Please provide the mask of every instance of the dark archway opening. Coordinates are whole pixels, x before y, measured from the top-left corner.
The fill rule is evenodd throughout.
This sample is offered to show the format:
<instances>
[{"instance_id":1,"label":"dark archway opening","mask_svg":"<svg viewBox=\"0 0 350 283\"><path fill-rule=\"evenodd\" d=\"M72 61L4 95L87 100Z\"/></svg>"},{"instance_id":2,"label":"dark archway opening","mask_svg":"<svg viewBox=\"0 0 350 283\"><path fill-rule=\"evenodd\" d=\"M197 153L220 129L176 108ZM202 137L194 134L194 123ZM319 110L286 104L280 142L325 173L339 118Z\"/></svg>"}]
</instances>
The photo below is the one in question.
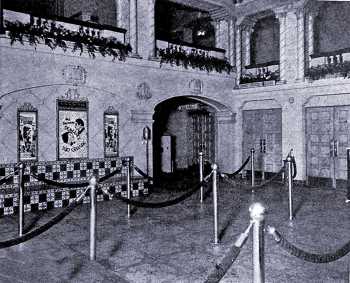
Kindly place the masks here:
<instances>
[{"instance_id":1,"label":"dark archway opening","mask_svg":"<svg viewBox=\"0 0 350 283\"><path fill-rule=\"evenodd\" d=\"M175 97L162 102L155 107L153 130L153 166L155 181L156 185L165 180L177 180L182 179L185 183L187 179L193 179L198 173L198 153L202 151L208 168L210 163L215 160L215 109L212 107L195 99L187 97Z\"/></svg>"}]
</instances>

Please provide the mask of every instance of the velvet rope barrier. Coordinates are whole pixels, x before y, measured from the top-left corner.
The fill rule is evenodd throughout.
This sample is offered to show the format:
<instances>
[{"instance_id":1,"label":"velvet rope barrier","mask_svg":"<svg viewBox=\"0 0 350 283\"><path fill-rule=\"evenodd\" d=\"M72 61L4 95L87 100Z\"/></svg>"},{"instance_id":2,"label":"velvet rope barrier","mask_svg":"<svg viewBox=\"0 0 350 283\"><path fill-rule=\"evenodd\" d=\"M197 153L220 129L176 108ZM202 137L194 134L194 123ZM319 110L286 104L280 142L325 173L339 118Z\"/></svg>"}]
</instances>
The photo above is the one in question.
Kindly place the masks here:
<instances>
[{"instance_id":1,"label":"velvet rope barrier","mask_svg":"<svg viewBox=\"0 0 350 283\"><path fill-rule=\"evenodd\" d=\"M18 168L16 168L13 173L8 174L10 175L5 176L1 179L0 180L0 186L6 183L10 177L14 176L14 175L18 170Z\"/></svg>"},{"instance_id":2,"label":"velvet rope barrier","mask_svg":"<svg viewBox=\"0 0 350 283\"><path fill-rule=\"evenodd\" d=\"M224 178L232 178L241 172L245 167L248 163L250 159L250 156L249 156L244 163L243 163L239 169L232 173L223 173L225 172L220 173L220 176Z\"/></svg>"},{"instance_id":3,"label":"velvet rope barrier","mask_svg":"<svg viewBox=\"0 0 350 283\"><path fill-rule=\"evenodd\" d=\"M262 188L271 183L277 178L280 176L278 175L285 171L285 167L283 166L274 176L262 183L251 188L256 189Z\"/></svg>"},{"instance_id":4,"label":"velvet rope barrier","mask_svg":"<svg viewBox=\"0 0 350 283\"><path fill-rule=\"evenodd\" d=\"M220 263L216 264L214 270L212 271L204 282L205 283L218 283L227 272L228 270L235 261L240 253L241 249L244 245L249 235L250 231L252 227L252 223L250 223L248 227L239 237Z\"/></svg>"},{"instance_id":5,"label":"velvet rope barrier","mask_svg":"<svg viewBox=\"0 0 350 283\"><path fill-rule=\"evenodd\" d=\"M41 177L33 173L30 175L39 181L43 182L48 185L52 186L56 186L62 188L76 188L85 187L89 185L89 182L75 183L65 183L59 182ZM116 170L98 179L99 184L100 183L105 181L118 173L120 173L120 170Z\"/></svg>"},{"instance_id":6,"label":"velvet rope barrier","mask_svg":"<svg viewBox=\"0 0 350 283\"><path fill-rule=\"evenodd\" d=\"M62 212L55 216L46 223L45 224L26 234L20 237L15 238L3 241L0 242L0 249L1 249L13 246L27 241L45 232L58 223L62 220L73 211L75 207L82 202L84 196L89 188L88 188L65 208Z\"/></svg>"},{"instance_id":7,"label":"velvet rope barrier","mask_svg":"<svg viewBox=\"0 0 350 283\"><path fill-rule=\"evenodd\" d=\"M153 177L152 177L148 175L144 172L138 167L135 165L134 166L134 170L142 176L142 177L147 178L151 180L153 180Z\"/></svg>"},{"instance_id":8,"label":"velvet rope barrier","mask_svg":"<svg viewBox=\"0 0 350 283\"><path fill-rule=\"evenodd\" d=\"M115 195L114 196L115 198L120 200L126 203L137 207L150 208L162 208L170 206L175 205L185 200L190 197L196 192L200 189L201 186L206 185L206 182L201 182L189 191L177 198L170 200L162 202L143 202L130 199L121 196Z\"/></svg>"},{"instance_id":9,"label":"velvet rope barrier","mask_svg":"<svg viewBox=\"0 0 350 283\"><path fill-rule=\"evenodd\" d=\"M293 170L292 179L296 179L295 178L297 174L297 169L296 162L294 156L291 156L292 160L292 162L293 168L292 166Z\"/></svg>"},{"instance_id":10,"label":"velvet rope barrier","mask_svg":"<svg viewBox=\"0 0 350 283\"><path fill-rule=\"evenodd\" d=\"M163 202L143 202L130 199L114 194L115 198L133 206L147 208L162 208L174 205L179 203L185 200L190 197L196 192L201 188L199 187L206 185L208 180L212 173L210 173L204 180L204 181L199 183L190 190L182 195L174 199L165 201ZM108 189L104 188L102 188L102 190L105 195L109 195Z\"/></svg>"},{"instance_id":11,"label":"velvet rope barrier","mask_svg":"<svg viewBox=\"0 0 350 283\"><path fill-rule=\"evenodd\" d=\"M335 251L331 253L319 254L310 253L299 248L292 244L283 237L275 228L270 226L268 229L269 234L271 234L278 245L282 247L286 251L290 254L299 258L305 261L316 263L326 263L335 261L347 255L350 251L350 241L348 242L340 248Z\"/></svg>"}]
</instances>

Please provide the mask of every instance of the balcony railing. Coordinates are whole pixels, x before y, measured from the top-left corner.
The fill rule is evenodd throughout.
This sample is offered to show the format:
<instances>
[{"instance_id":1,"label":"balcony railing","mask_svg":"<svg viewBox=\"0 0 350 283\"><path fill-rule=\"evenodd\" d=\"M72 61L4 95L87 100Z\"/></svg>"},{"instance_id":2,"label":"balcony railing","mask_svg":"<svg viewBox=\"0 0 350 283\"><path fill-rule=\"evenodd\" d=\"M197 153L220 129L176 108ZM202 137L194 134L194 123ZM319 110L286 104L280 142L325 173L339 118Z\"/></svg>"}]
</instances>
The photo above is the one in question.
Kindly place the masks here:
<instances>
[{"instance_id":1,"label":"balcony railing","mask_svg":"<svg viewBox=\"0 0 350 283\"><path fill-rule=\"evenodd\" d=\"M131 46L125 43L125 36L126 30L120 28L88 22L58 17L44 17L8 10L3 10L3 25L7 35L11 40L11 44L19 40L23 45L26 40L32 45L37 45L39 42L46 45L53 49L60 46L65 52L70 46L73 52L80 50L80 55L86 50L91 57L95 58L95 53L99 53L103 56L108 55L123 61L131 50Z\"/></svg>"},{"instance_id":2,"label":"balcony railing","mask_svg":"<svg viewBox=\"0 0 350 283\"><path fill-rule=\"evenodd\" d=\"M262 64L257 64L246 66L244 74L240 77L240 87L245 88L261 86L269 86L274 85L280 80L279 71L279 61L272 61L274 62L269 62Z\"/></svg>"},{"instance_id":3,"label":"balcony railing","mask_svg":"<svg viewBox=\"0 0 350 283\"><path fill-rule=\"evenodd\" d=\"M181 66L186 69L190 68L210 72L214 71L220 73L225 72L228 74L233 71L233 68L225 57L225 50L217 48L200 47L186 43L172 42L157 40L156 56L160 59L161 67L163 63L172 65Z\"/></svg>"},{"instance_id":4,"label":"balcony railing","mask_svg":"<svg viewBox=\"0 0 350 283\"><path fill-rule=\"evenodd\" d=\"M156 44L157 50L165 49L170 47L175 48L179 48L181 47L184 51L188 53L193 51L194 50L198 52L202 52L208 55L209 56L214 57L220 59L225 59L225 55L226 51L224 49L211 47L197 46L193 44L187 43L186 42L174 41L156 40Z\"/></svg>"},{"instance_id":5,"label":"balcony railing","mask_svg":"<svg viewBox=\"0 0 350 283\"><path fill-rule=\"evenodd\" d=\"M336 51L316 54L311 55L310 58L311 58L308 70L306 70L306 75L309 79L314 80L334 78L350 78L350 48L345 49Z\"/></svg>"}]
</instances>

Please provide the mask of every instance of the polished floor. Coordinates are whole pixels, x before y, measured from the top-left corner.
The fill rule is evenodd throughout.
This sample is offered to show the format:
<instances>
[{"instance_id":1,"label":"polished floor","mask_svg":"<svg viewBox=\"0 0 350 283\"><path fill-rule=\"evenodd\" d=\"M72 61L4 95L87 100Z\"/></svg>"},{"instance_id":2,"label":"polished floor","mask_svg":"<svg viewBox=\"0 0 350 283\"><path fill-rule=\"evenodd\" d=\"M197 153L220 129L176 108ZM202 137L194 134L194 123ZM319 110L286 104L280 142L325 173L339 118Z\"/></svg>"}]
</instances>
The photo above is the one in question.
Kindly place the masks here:
<instances>
[{"instance_id":1,"label":"polished floor","mask_svg":"<svg viewBox=\"0 0 350 283\"><path fill-rule=\"evenodd\" d=\"M0 250L0 282L138 282L203 282L218 262L223 258L238 236L249 224L249 207L252 202L259 201L265 204L268 209L266 224L273 225L291 242L307 251L318 253L330 252L338 248L350 240L350 203L345 204L345 191L338 190L298 187L294 187L294 208L295 218L292 222L288 220L288 192L281 184L275 184L253 193L239 181L235 184L219 183L219 219L220 245L213 245L213 217L212 194L200 205L198 194L183 202L174 206L158 209L137 209L129 220L126 216L126 205L116 200L98 203L97 225L97 260L93 262L89 261L89 205L85 204L75 209L68 217L45 233L21 245ZM333 263L321 264L309 263L290 255L276 245L271 236L266 234L265 241L265 282L289 282L349 282L349 270L350 254ZM242 251L221 282L252 282L252 237L250 236ZM17 236L17 220L15 216L0 218L0 240ZM41 225L61 210L57 209L37 214L26 214L26 226ZM166 200L182 193L178 191L170 191L163 189L154 193L144 201Z\"/></svg>"}]
</instances>

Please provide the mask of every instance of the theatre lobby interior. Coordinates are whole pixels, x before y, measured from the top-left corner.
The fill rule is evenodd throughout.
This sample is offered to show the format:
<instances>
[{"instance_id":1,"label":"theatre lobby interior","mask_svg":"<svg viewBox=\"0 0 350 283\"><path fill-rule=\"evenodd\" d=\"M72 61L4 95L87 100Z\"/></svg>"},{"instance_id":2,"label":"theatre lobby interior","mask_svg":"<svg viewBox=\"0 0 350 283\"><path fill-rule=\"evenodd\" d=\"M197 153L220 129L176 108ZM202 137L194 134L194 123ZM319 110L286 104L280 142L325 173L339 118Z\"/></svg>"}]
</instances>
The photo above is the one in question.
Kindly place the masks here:
<instances>
[{"instance_id":1,"label":"theatre lobby interior","mask_svg":"<svg viewBox=\"0 0 350 283\"><path fill-rule=\"evenodd\" d=\"M350 1L329 0L0 0L0 283L92 282L154 283L350 283Z\"/></svg>"}]
</instances>

